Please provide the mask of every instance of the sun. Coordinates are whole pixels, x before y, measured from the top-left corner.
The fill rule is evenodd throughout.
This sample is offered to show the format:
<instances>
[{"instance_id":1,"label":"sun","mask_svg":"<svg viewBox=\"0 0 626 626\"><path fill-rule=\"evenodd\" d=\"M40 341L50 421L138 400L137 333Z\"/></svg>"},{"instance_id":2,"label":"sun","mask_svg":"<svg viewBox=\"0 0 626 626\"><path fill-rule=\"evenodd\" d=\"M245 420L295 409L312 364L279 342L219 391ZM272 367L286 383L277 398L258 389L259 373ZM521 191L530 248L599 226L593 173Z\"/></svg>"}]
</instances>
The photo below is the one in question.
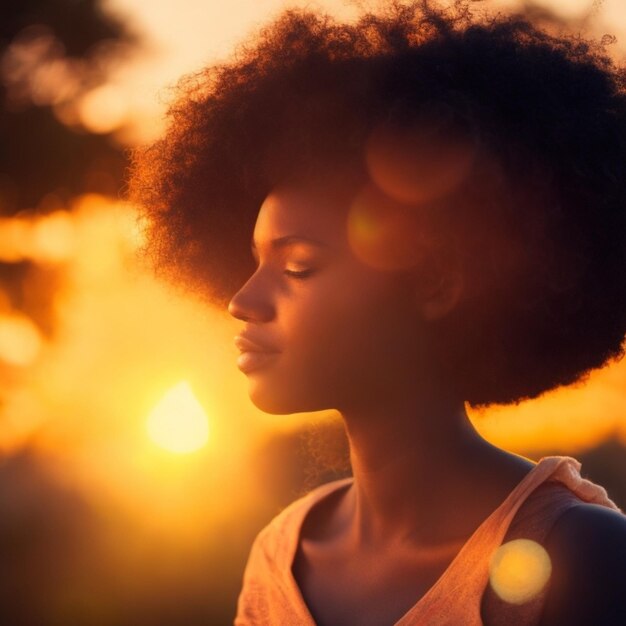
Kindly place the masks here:
<instances>
[{"instance_id":1,"label":"sun","mask_svg":"<svg viewBox=\"0 0 626 626\"><path fill-rule=\"evenodd\" d=\"M184 454L193 452L201 448L208 442L209 430L208 418L204 410L194 395L188 382L184 381L171 388L154 408L147 419L147 429L150 439L157 445L173 453Z\"/></svg>"}]
</instances>

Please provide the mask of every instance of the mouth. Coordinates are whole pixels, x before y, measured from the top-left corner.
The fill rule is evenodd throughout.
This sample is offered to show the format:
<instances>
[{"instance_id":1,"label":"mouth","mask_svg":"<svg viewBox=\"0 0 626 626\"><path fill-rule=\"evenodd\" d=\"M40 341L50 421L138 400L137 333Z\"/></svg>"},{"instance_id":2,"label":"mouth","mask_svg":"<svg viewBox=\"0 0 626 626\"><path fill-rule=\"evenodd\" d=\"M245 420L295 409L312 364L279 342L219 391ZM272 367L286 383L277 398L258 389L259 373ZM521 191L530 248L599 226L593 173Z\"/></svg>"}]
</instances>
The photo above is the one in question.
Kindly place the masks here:
<instances>
[{"instance_id":1,"label":"mouth","mask_svg":"<svg viewBox=\"0 0 626 626\"><path fill-rule=\"evenodd\" d=\"M279 352L255 351L243 351L237 359L237 366L243 373L247 373L265 366L271 363L273 359L279 356Z\"/></svg>"},{"instance_id":2,"label":"mouth","mask_svg":"<svg viewBox=\"0 0 626 626\"><path fill-rule=\"evenodd\" d=\"M265 366L269 364L281 353L273 347L261 342L259 339L253 339L245 333L239 335L234 338L234 343L240 354L237 360L237 366L242 372L247 373Z\"/></svg>"}]
</instances>

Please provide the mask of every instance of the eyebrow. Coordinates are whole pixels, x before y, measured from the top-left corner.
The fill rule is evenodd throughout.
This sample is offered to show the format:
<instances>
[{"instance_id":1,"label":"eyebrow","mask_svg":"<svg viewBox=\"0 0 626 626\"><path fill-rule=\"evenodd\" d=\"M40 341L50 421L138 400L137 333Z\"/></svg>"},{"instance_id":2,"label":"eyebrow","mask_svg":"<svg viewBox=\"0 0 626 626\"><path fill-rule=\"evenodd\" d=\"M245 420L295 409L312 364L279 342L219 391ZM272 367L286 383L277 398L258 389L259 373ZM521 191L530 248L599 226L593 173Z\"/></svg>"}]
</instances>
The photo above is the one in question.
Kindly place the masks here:
<instances>
[{"instance_id":1,"label":"eyebrow","mask_svg":"<svg viewBox=\"0 0 626 626\"><path fill-rule=\"evenodd\" d=\"M288 235L270 241L269 246L274 250L286 247L298 243L303 242L321 247L328 248L328 244L308 237L293 235ZM257 246L253 238L251 241L251 248L255 253L257 250Z\"/></svg>"}]
</instances>

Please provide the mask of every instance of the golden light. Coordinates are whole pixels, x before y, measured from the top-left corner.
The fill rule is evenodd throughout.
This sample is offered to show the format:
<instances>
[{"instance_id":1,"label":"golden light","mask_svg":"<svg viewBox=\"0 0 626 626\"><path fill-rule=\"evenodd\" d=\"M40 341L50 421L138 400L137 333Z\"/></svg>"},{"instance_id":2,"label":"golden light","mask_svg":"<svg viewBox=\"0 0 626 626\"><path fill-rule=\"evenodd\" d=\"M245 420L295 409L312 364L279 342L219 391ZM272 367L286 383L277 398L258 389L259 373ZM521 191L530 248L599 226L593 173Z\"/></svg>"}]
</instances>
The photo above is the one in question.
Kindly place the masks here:
<instances>
[{"instance_id":1,"label":"golden light","mask_svg":"<svg viewBox=\"0 0 626 626\"><path fill-rule=\"evenodd\" d=\"M522 604L529 601L540 593L550 578L552 569L550 557L545 549L537 542L527 539L516 539L503 544L492 555L490 563L490 583L494 591L502 600L514 604Z\"/></svg>"},{"instance_id":2,"label":"golden light","mask_svg":"<svg viewBox=\"0 0 626 626\"><path fill-rule=\"evenodd\" d=\"M9 262L18 262L28 258L38 262L59 262L69 260L75 251L76 234L72 216L67 210L57 210L46 215L40 216L4 218L0 220L0 261Z\"/></svg>"},{"instance_id":3,"label":"golden light","mask_svg":"<svg viewBox=\"0 0 626 626\"><path fill-rule=\"evenodd\" d=\"M24 316L12 314L0 316L0 359L11 365L20 366L27 366L33 363L39 354L41 346L41 339L40 334L36 326L31 320Z\"/></svg>"},{"instance_id":4,"label":"golden light","mask_svg":"<svg viewBox=\"0 0 626 626\"><path fill-rule=\"evenodd\" d=\"M147 429L151 440L159 446L171 452L182 454L193 452L204 446L208 440L209 432L208 418L202 407L194 395L190 385L184 381L169 390L162 399L152 411L147 422Z\"/></svg>"},{"instance_id":5,"label":"golden light","mask_svg":"<svg viewBox=\"0 0 626 626\"><path fill-rule=\"evenodd\" d=\"M75 230L71 215L66 211L58 210L37 220L33 226L32 233L32 247L31 256L37 261L44 261L57 262L67 260L73 255L75 248Z\"/></svg>"},{"instance_id":6,"label":"golden light","mask_svg":"<svg viewBox=\"0 0 626 626\"><path fill-rule=\"evenodd\" d=\"M107 84L96 88L85 95L79 103L79 116L82 124L91 132L101 134L110 133L124 124L128 114L128 108L125 95L121 89L111 84Z\"/></svg>"},{"instance_id":7,"label":"golden light","mask_svg":"<svg viewBox=\"0 0 626 626\"><path fill-rule=\"evenodd\" d=\"M13 262L20 261L28 255L30 249L31 229L30 223L26 219L13 217L11 218L0 218L0 261L7 262Z\"/></svg>"}]
</instances>

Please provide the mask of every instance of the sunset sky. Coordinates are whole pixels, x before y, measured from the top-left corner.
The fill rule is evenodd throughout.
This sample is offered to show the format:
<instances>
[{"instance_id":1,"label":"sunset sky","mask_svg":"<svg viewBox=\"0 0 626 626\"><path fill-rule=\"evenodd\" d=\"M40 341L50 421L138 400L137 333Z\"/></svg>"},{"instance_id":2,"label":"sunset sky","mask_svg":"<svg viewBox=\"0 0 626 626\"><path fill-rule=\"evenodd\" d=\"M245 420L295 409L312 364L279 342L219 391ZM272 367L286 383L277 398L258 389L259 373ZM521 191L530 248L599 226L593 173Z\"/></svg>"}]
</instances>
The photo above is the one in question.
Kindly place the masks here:
<instances>
[{"instance_id":1,"label":"sunset sky","mask_svg":"<svg viewBox=\"0 0 626 626\"><path fill-rule=\"evenodd\" d=\"M206 64L227 58L241 40L252 34L262 25L285 8L293 6L319 8L343 19L354 18L358 6L377 6L381 1L363 0L318 0L314 2L278 0L234 0L227 2L210 0L102 0L102 8L126 19L145 39L145 50L113 72L112 83L118 87L126 100L125 108L135 117L136 134L131 135L133 139L147 139L159 133L161 116L168 98L167 88L173 85L182 75L199 69ZM577 19L589 16L593 23L593 33L601 36L607 32L619 38L614 47L618 55L626 51L626 8L621 0L537 0L535 5L548 7L562 17ZM477 9L481 6L506 9L520 5L519 0L487 0L482 3L474 3Z\"/></svg>"},{"instance_id":2,"label":"sunset sky","mask_svg":"<svg viewBox=\"0 0 626 626\"><path fill-rule=\"evenodd\" d=\"M236 476L245 494L210 514L227 518L236 506L249 506L259 496L247 460L251 449L271 434L295 430L309 419L337 419L333 411L321 415L271 416L261 413L249 402L245 377L235 368L236 351L231 340L240 327L224 310L210 309L173 291L128 261L141 239L131 208L120 200L91 194L82 196L43 217L6 219L0 225L0 249L7 262L23 257L63 266L63 282L53 297L58 329L52 341L44 338L30 319L11 312L0 319L0 357L10 375L2 409L1 448L8 451L30 442L58 456L74 478L78 466L86 483L96 481L133 509L146 510L146 500L155 504L163 489L163 476L186 476L183 490L177 492L169 513L189 518L193 509L200 527L210 503L198 504L194 489L213 490L218 498L226 475ZM171 87L181 75L228 56L236 43L289 4L280 0L224 1L189 0L107 0L103 6L128 21L144 41L141 50L112 67L109 82L83 98L79 104L82 125L94 131L112 134L125 146L155 138L162 130L162 118ZM479 431L491 441L512 451L540 454L554 450L575 455L614 435L626 444L626 360L594 374L575 388L555 391L542 398L513 407L493 407L483 414L470 413ZM626 12L620 0L607 0L593 13L594 34L616 34L615 55L626 49ZM588 1L542 2L568 18L582 18L594 4ZM354 14L354 3L327 0L316 4L349 20Z\"/></svg>"},{"instance_id":3,"label":"sunset sky","mask_svg":"<svg viewBox=\"0 0 626 626\"><path fill-rule=\"evenodd\" d=\"M83 197L51 217L26 226L23 221L8 222L0 234L5 239L4 254L10 254L9 238L31 237L32 256L54 254L67 264L67 285L56 295L61 330L58 341L47 346L25 320L9 322L22 339L18 359L31 352L43 355L30 372L31 380L20 393L14 393L4 413L23 416L5 427L4 446L9 447L29 434L38 423L51 424L40 430L40 437L52 439L82 432L88 439L109 428L111 436L120 435L117 426L128 433L136 419L141 425L151 413L151 447L167 427L161 419L161 434L154 434L156 404L186 380L195 377L194 392L209 404L221 403L219 422L226 434L234 422L224 416L237 412L235 424L248 423L246 433L296 428L301 419L278 420L260 413L248 402L244 377L235 368L232 338L239 326L223 311L208 311L171 293L147 274L130 274L123 258L140 242L128 206L99 197ZM142 44L139 49L111 66L109 81L77 101L81 124L94 132L109 133L125 146L152 140L163 131L163 114L171 95L170 89L182 75L229 56L239 42L287 6L316 6L349 20L356 15L355 6L367 3L332 1L289 3L282 0L236 0L229 3L201 0L103 0L103 9L117 15L138 33ZM475 422L488 438L513 450L562 448L573 450L591 446L614 433L626 441L626 365L620 364L592 376L591 383L519 406L491 409ZM609 33L619 38L612 48L617 57L626 49L626 13L620 0L607 0L599 6L590 0L540 1L566 18L582 20L587 15L594 37ZM66 393L74 373L85 367L85 353L95 368L83 395ZM71 425L71 420L48 420L43 416L60 410L69 416L86 412L94 418ZM224 356L213 381L208 363L215 362L216 353ZM484 3L486 7L515 7L513 0ZM220 425L203 435L209 443L220 431ZM193 404L188 386L183 403ZM107 370L122 373L107 380ZM121 387L110 397L109 390L118 383ZM235 436L230 442L236 447L242 442ZM101 333L104 318L108 335ZM125 410L114 399L123 398ZM64 434L53 436L58 426ZM197 424L197 414L188 425ZM119 425L113 415L121 415Z\"/></svg>"},{"instance_id":4,"label":"sunset sky","mask_svg":"<svg viewBox=\"0 0 626 626\"><path fill-rule=\"evenodd\" d=\"M300 491L350 470L342 422L335 410L274 416L259 411L248 397L248 380L238 369L234 337L243 327L222 307L213 306L159 278L140 253L145 235L138 208L124 199L124 176L129 149L156 139L164 132L164 115L180 77L230 57L239 44L288 6L319 8L349 21L359 13L356 8L384 4L376 0L102 0L102 11L119 17L102 42L97 34L76 53L60 33L68 15L63 1L56 24L15 4L15 33L1 42L0 79L4 95L4 129L13 141L0 171L0 497L6 546L15 542L5 568L11 581L25 580L35 602L41 599L40 572L59 588L52 594L54 623L150 626L161 624L169 606L176 624L230 623L249 547L258 530ZM626 444L626 358L571 386L515 406L493 406L480 413L466 407L476 429L494 445L538 461L544 455L582 456L611 479L623 498L623 446L595 448L605 442ZM626 57L626 5L623 0L535 0L535 6L544 6L579 25L585 37L616 36L607 49L622 66ZM364 155L376 186L389 194L416 190L396 185L397 160L377 160L376 141L370 141ZM366 219L347 221L347 235L361 259L387 267L388 258L358 234ZM462 149L446 160L454 177L465 175L470 159ZM472 2L472 8L510 8L520 4L515 0ZM361 193L355 216L368 218L371 197ZM418 192L436 194L442 186L419 183ZM73 575L71 567L72 549L81 553ZM124 28L138 36L129 46ZM70 29L70 38L84 36L82 29ZM76 528L84 531L85 545L78 542ZM13 159L14 151L29 158Z\"/></svg>"},{"instance_id":5,"label":"sunset sky","mask_svg":"<svg viewBox=\"0 0 626 626\"><path fill-rule=\"evenodd\" d=\"M159 120L169 96L168 88L183 74L200 68L207 63L226 58L235 49L236 44L281 10L289 6L319 7L345 19L355 16L355 6L368 3L333 0L310 2L287 2L283 0L237 0L228 3L203 0L180 0L175 3L168 0L106 0L103 5L106 9L127 17L148 42L145 50L115 72L111 80L130 101L128 110L144 111L137 116L137 138L147 138L160 132ZM509 448L518 449L562 446L573 450L591 445L616 431L626 442L626 367L622 364L591 376L592 384L564 392L555 392L540 400L517 407L493 408L477 423L489 437ZM547 7L566 18L575 19L589 18L592 29L587 33L599 37L606 33L617 36L613 50L618 59L626 49L626 10L621 0L606 0L600 3L589 0L539 0L535 4ZM484 3L484 7L505 8L519 6L515 0L496 0ZM594 415L593 422L587 418L590 414Z\"/></svg>"}]
</instances>

